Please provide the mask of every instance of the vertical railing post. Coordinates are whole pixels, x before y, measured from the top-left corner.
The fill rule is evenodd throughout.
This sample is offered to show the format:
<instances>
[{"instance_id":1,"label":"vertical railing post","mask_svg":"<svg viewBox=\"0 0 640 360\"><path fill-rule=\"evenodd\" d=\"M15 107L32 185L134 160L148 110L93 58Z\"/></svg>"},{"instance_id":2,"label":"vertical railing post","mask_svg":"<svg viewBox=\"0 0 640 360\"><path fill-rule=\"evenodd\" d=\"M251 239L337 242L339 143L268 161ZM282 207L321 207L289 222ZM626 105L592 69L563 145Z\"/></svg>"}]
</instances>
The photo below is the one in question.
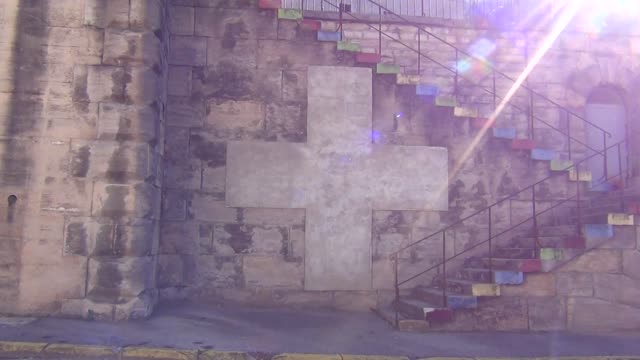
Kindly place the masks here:
<instances>
[{"instance_id":1,"label":"vertical railing post","mask_svg":"<svg viewBox=\"0 0 640 360\"><path fill-rule=\"evenodd\" d=\"M533 140L535 139L534 128L535 124L534 123L534 95L532 90L529 90L529 119L530 139Z\"/></svg>"},{"instance_id":2,"label":"vertical railing post","mask_svg":"<svg viewBox=\"0 0 640 360\"><path fill-rule=\"evenodd\" d=\"M339 5L339 26L340 36L340 40L343 40L343 17L344 5L343 0L340 0Z\"/></svg>"},{"instance_id":3,"label":"vertical railing post","mask_svg":"<svg viewBox=\"0 0 640 360\"><path fill-rule=\"evenodd\" d=\"M301 13L303 18L304 18L305 2L305 0L301 0Z\"/></svg>"},{"instance_id":4,"label":"vertical railing post","mask_svg":"<svg viewBox=\"0 0 640 360\"><path fill-rule=\"evenodd\" d=\"M488 215L489 219L488 226L488 233L489 239L488 237L489 251L489 264L490 282L493 283L494 281L492 267L493 269L492 259L493 261L492 252L492 207L488 207Z\"/></svg>"},{"instance_id":5,"label":"vertical railing post","mask_svg":"<svg viewBox=\"0 0 640 360\"><path fill-rule=\"evenodd\" d=\"M571 116L572 116L569 112L565 111L563 112L566 114L567 128L567 145L569 160L572 160L572 147L571 140L572 142L571 135Z\"/></svg>"},{"instance_id":6,"label":"vertical railing post","mask_svg":"<svg viewBox=\"0 0 640 360\"><path fill-rule=\"evenodd\" d=\"M394 309L395 315L395 327L398 328L399 326L399 316L397 308L400 299L400 295L398 279L398 253L397 253L395 254L394 255L394 267L395 295Z\"/></svg>"},{"instance_id":7,"label":"vertical railing post","mask_svg":"<svg viewBox=\"0 0 640 360\"><path fill-rule=\"evenodd\" d=\"M457 101L458 97L458 90L459 70L459 51L457 47L455 49L455 62L454 66L455 70L454 87L454 96Z\"/></svg>"},{"instance_id":8,"label":"vertical railing post","mask_svg":"<svg viewBox=\"0 0 640 360\"><path fill-rule=\"evenodd\" d=\"M602 132L603 136L603 155L604 175L605 181L608 181L609 178L608 173L608 158L607 139L607 135L604 131Z\"/></svg>"},{"instance_id":9,"label":"vertical railing post","mask_svg":"<svg viewBox=\"0 0 640 360\"><path fill-rule=\"evenodd\" d=\"M493 110L495 110L497 106L497 95L496 76L496 72L494 67L492 70L492 86L493 106Z\"/></svg>"},{"instance_id":10,"label":"vertical railing post","mask_svg":"<svg viewBox=\"0 0 640 360\"><path fill-rule=\"evenodd\" d=\"M580 237L581 235L581 208L582 204L581 203L581 194L580 189L581 185L580 176L579 164L576 164L574 168L575 169L576 177L576 201L577 207L576 205L577 221L577 232Z\"/></svg>"},{"instance_id":11,"label":"vertical railing post","mask_svg":"<svg viewBox=\"0 0 640 360\"><path fill-rule=\"evenodd\" d=\"M378 17L379 22L378 33L378 45L379 45L378 49L380 57L382 57L382 10L381 6L378 5L379 15L379 19Z\"/></svg>"},{"instance_id":12,"label":"vertical railing post","mask_svg":"<svg viewBox=\"0 0 640 360\"><path fill-rule=\"evenodd\" d=\"M537 252L539 238L538 240L538 224L537 220L536 201L536 193L535 184L532 188L532 201L533 223L533 230L534 246L534 250L536 250Z\"/></svg>"},{"instance_id":13,"label":"vertical railing post","mask_svg":"<svg viewBox=\"0 0 640 360\"><path fill-rule=\"evenodd\" d=\"M417 27L418 33L417 31L418 51L418 60L417 65L418 71L418 75L421 76L421 56L422 58L421 49L421 35L422 29L421 27Z\"/></svg>"},{"instance_id":14,"label":"vertical railing post","mask_svg":"<svg viewBox=\"0 0 640 360\"><path fill-rule=\"evenodd\" d=\"M443 301L443 307L447 307L447 298L446 294L447 284L446 263L446 231L442 231L442 258L443 270L442 277L443 277L442 281L443 287L442 291Z\"/></svg>"},{"instance_id":15,"label":"vertical railing post","mask_svg":"<svg viewBox=\"0 0 640 360\"><path fill-rule=\"evenodd\" d=\"M622 154L621 147L622 143L618 143L617 146L618 157L619 175L619 180L620 188L619 188L621 208L620 207L621 212L626 212L625 205L624 195L624 191L626 184L626 180L624 176L623 177L622 158Z\"/></svg>"}]
</instances>

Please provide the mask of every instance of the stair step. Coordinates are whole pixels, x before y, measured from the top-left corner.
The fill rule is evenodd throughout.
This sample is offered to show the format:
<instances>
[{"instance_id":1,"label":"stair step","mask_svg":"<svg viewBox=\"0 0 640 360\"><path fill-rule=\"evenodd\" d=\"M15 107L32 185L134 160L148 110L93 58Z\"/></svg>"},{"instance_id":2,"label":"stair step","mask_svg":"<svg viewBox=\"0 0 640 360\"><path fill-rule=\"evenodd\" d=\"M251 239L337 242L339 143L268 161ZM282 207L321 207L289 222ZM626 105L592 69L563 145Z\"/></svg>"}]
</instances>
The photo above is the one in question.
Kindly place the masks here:
<instances>
[{"instance_id":1,"label":"stair step","mask_svg":"<svg viewBox=\"0 0 640 360\"><path fill-rule=\"evenodd\" d=\"M541 264L540 259L516 259L494 258L491 259L487 258L483 258L482 262L485 267L488 267L490 262L492 264L492 268L498 270L502 270L517 271L526 273L531 272L537 272L541 271Z\"/></svg>"},{"instance_id":2,"label":"stair step","mask_svg":"<svg viewBox=\"0 0 640 360\"><path fill-rule=\"evenodd\" d=\"M400 66L394 64L378 63L376 67L376 73L379 74L396 74L401 73L401 69Z\"/></svg>"},{"instance_id":3,"label":"stair step","mask_svg":"<svg viewBox=\"0 0 640 360\"><path fill-rule=\"evenodd\" d=\"M438 86L431 84L418 84L416 87L416 95L429 96L436 96L439 94L439 90Z\"/></svg>"},{"instance_id":4,"label":"stair step","mask_svg":"<svg viewBox=\"0 0 640 360\"><path fill-rule=\"evenodd\" d=\"M381 55L376 53L357 53L355 59L356 63L367 64L377 64L381 62Z\"/></svg>"},{"instance_id":5,"label":"stair step","mask_svg":"<svg viewBox=\"0 0 640 360\"><path fill-rule=\"evenodd\" d=\"M542 260L562 260L563 258L563 249L557 248L541 248L539 251L539 258Z\"/></svg>"},{"instance_id":6,"label":"stair step","mask_svg":"<svg viewBox=\"0 0 640 360\"><path fill-rule=\"evenodd\" d=\"M475 129L481 129L485 127L485 126L489 127L493 127L495 125L495 121L490 124L489 123L489 119L485 118L472 118L470 121L470 126Z\"/></svg>"},{"instance_id":7,"label":"stair step","mask_svg":"<svg viewBox=\"0 0 640 360\"><path fill-rule=\"evenodd\" d=\"M510 271L500 270L498 271L494 271L494 282L499 285L518 285L524 283L524 273L519 271Z\"/></svg>"},{"instance_id":8,"label":"stair step","mask_svg":"<svg viewBox=\"0 0 640 360\"><path fill-rule=\"evenodd\" d=\"M618 186L612 183L606 182L599 184L590 188L589 191L592 192L608 193L611 192L618 190Z\"/></svg>"},{"instance_id":9,"label":"stair step","mask_svg":"<svg viewBox=\"0 0 640 360\"><path fill-rule=\"evenodd\" d=\"M457 105L457 100L455 96L452 96L440 95L435 98L435 104L436 106L449 107L456 107Z\"/></svg>"},{"instance_id":10,"label":"stair step","mask_svg":"<svg viewBox=\"0 0 640 360\"><path fill-rule=\"evenodd\" d=\"M404 74L400 73L396 75L396 84L401 85L416 85L416 86L420 83L421 79L421 75L408 74Z\"/></svg>"},{"instance_id":11,"label":"stair step","mask_svg":"<svg viewBox=\"0 0 640 360\"><path fill-rule=\"evenodd\" d=\"M566 171L574 165L573 161L570 160L552 159L550 163L550 167L551 171Z\"/></svg>"},{"instance_id":12,"label":"stair step","mask_svg":"<svg viewBox=\"0 0 640 360\"><path fill-rule=\"evenodd\" d=\"M591 182L592 180L592 174L590 171L586 170L581 170L578 172L575 168L571 168L570 170L569 168L569 180L572 181Z\"/></svg>"},{"instance_id":13,"label":"stair step","mask_svg":"<svg viewBox=\"0 0 640 360\"><path fill-rule=\"evenodd\" d=\"M533 259L537 258L536 251L532 248L498 248L493 251L493 256L500 258L523 259Z\"/></svg>"},{"instance_id":14,"label":"stair step","mask_svg":"<svg viewBox=\"0 0 640 360\"><path fill-rule=\"evenodd\" d=\"M354 43L346 41L338 41L337 46L337 50L339 51L354 52L360 52L361 48L359 44Z\"/></svg>"},{"instance_id":15,"label":"stair step","mask_svg":"<svg viewBox=\"0 0 640 360\"><path fill-rule=\"evenodd\" d=\"M608 238L612 238L614 234L613 226L608 224L587 224L583 226L583 233L586 240L599 238L600 239Z\"/></svg>"},{"instance_id":16,"label":"stair step","mask_svg":"<svg viewBox=\"0 0 640 360\"><path fill-rule=\"evenodd\" d=\"M526 139L513 139L512 141L511 148L515 150L531 150L535 148L536 144L534 140Z\"/></svg>"},{"instance_id":17,"label":"stair step","mask_svg":"<svg viewBox=\"0 0 640 360\"><path fill-rule=\"evenodd\" d=\"M429 330L429 326L427 322L422 319L417 320L405 318L400 312L398 315L398 330L402 331L415 332L426 332ZM375 313L392 326L395 326L395 310L392 304L380 307L373 309Z\"/></svg>"},{"instance_id":18,"label":"stair step","mask_svg":"<svg viewBox=\"0 0 640 360\"><path fill-rule=\"evenodd\" d=\"M618 226L634 226L634 215L630 214L620 213L597 213L595 214L581 214L580 219L582 223L603 224ZM573 215L570 220L577 221L577 215Z\"/></svg>"},{"instance_id":19,"label":"stair step","mask_svg":"<svg viewBox=\"0 0 640 360\"><path fill-rule=\"evenodd\" d=\"M451 294L479 296L500 296L500 288L495 284L488 282L481 282L464 279L447 278L447 291ZM442 287L442 280L436 285L441 289Z\"/></svg>"},{"instance_id":20,"label":"stair step","mask_svg":"<svg viewBox=\"0 0 640 360\"><path fill-rule=\"evenodd\" d=\"M640 215L640 203L632 203L626 205L626 212L630 214L636 215Z\"/></svg>"},{"instance_id":21,"label":"stair step","mask_svg":"<svg viewBox=\"0 0 640 360\"><path fill-rule=\"evenodd\" d=\"M400 297L398 301L394 302L395 310L402 314L405 318L417 320L426 320L426 313L432 310L438 308L426 302L415 299L404 297Z\"/></svg>"},{"instance_id":22,"label":"stair step","mask_svg":"<svg viewBox=\"0 0 640 360\"><path fill-rule=\"evenodd\" d=\"M317 39L318 41L329 42L337 42L341 40L341 34L338 30L337 32L331 31L322 31L322 30L317 32Z\"/></svg>"},{"instance_id":23,"label":"stair step","mask_svg":"<svg viewBox=\"0 0 640 360\"><path fill-rule=\"evenodd\" d=\"M557 237L561 236L564 237L574 235L576 235L578 231L575 225L570 225L569 224L565 225L545 226L540 226L538 229L539 236L544 237Z\"/></svg>"},{"instance_id":24,"label":"stair step","mask_svg":"<svg viewBox=\"0 0 640 360\"><path fill-rule=\"evenodd\" d=\"M493 128L493 137L503 139L515 139L517 134L517 132L515 128Z\"/></svg>"},{"instance_id":25,"label":"stair step","mask_svg":"<svg viewBox=\"0 0 640 360\"><path fill-rule=\"evenodd\" d=\"M264 9L277 9L281 8L282 4L281 5L281 0L259 0L258 5L259 8Z\"/></svg>"},{"instance_id":26,"label":"stair step","mask_svg":"<svg viewBox=\"0 0 640 360\"><path fill-rule=\"evenodd\" d=\"M303 19L303 15L301 10L297 9L287 9L279 8L278 11L278 19L289 20L299 20Z\"/></svg>"},{"instance_id":27,"label":"stair step","mask_svg":"<svg viewBox=\"0 0 640 360\"><path fill-rule=\"evenodd\" d=\"M439 289L423 287L417 287L413 290L412 294L414 298L421 300L433 305L437 308L444 307L443 300L443 291ZM471 308L477 308L477 297L473 296L452 294L446 293L447 303L447 307L452 309Z\"/></svg>"},{"instance_id":28,"label":"stair step","mask_svg":"<svg viewBox=\"0 0 640 360\"><path fill-rule=\"evenodd\" d=\"M299 22L299 25L302 30L309 31L319 31L321 28L321 21L315 20L304 19Z\"/></svg>"},{"instance_id":29,"label":"stair step","mask_svg":"<svg viewBox=\"0 0 640 360\"><path fill-rule=\"evenodd\" d=\"M478 116L478 110L473 108L469 108L457 106L455 106L454 109L454 116L456 117L477 118Z\"/></svg>"},{"instance_id":30,"label":"stair step","mask_svg":"<svg viewBox=\"0 0 640 360\"><path fill-rule=\"evenodd\" d=\"M556 151L545 149L535 148L531 150L531 157L533 160L546 161L550 161L556 158L558 155Z\"/></svg>"}]
</instances>

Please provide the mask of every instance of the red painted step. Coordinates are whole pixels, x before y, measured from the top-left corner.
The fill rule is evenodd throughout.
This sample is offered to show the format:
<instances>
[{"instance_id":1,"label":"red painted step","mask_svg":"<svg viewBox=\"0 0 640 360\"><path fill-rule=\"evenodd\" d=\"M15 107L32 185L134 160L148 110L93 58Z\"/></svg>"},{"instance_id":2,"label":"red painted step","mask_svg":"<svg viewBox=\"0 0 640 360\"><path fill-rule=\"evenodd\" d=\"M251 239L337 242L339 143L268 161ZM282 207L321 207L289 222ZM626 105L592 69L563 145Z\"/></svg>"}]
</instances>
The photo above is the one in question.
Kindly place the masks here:
<instances>
[{"instance_id":1,"label":"red painted step","mask_svg":"<svg viewBox=\"0 0 640 360\"><path fill-rule=\"evenodd\" d=\"M430 322L439 323L448 322L452 320L453 320L453 311L450 309L436 309L426 314L426 320Z\"/></svg>"},{"instance_id":2,"label":"red painted step","mask_svg":"<svg viewBox=\"0 0 640 360\"><path fill-rule=\"evenodd\" d=\"M316 20L312 20L304 19L300 21L300 27L302 30L311 31L319 31L321 28L321 21Z\"/></svg>"},{"instance_id":3,"label":"red painted step","mask_svg":"<svg viewBox=\"0 0 640 360\"><path fill-rule=\"evenodd\" d=\"M258 5L259 8L264 9L278 9L282 7L281 0L259 0Z\"/></svg>"},{"instance_id":4,"label":"red painted step","mask_svg":"<svg viewBox=\"0 0 640 360\"><path fill-rule=\"evenodd\" d=\"M489 119L485 118L471 118L470 123L471 127L475 129L481 129L488 123ZM494 122L490 124L489 128L493 128L495 126L495 122Z\"/></svg>"},{"instance_id":5,"label":"red painted step","mask_svg":"<svg viewBox=\"0 0 640 360\"><path fill-rule=\"evenodd\" d=\"M381 56L380 54L372 53L357 53L356 56L356 62L360 63L373 64L377 64L381 62Z\"/></svg>"},{"instance_id":6,"label":"red painted step","mask_svg":"<svg viewBox=\"0 0 640 360\"><path fill-rule=\"evenodd\" d=\"M534 140L526 139L515 139L513 140L512 141L512 149L517 150L530 150L535 149L536 145Z\"/></svg>"},{"instance_id":7,"label":"red painted step","mask_svg":"<svg viewBox=\"0 0 640 360\"><path fill-rule=\"evenodd\" d=\"M567 249L586 249L586 240L584 237L580 236L573 236L566 238L563 244L564 245L563 247Z\"/></svg>"}]
</instances>

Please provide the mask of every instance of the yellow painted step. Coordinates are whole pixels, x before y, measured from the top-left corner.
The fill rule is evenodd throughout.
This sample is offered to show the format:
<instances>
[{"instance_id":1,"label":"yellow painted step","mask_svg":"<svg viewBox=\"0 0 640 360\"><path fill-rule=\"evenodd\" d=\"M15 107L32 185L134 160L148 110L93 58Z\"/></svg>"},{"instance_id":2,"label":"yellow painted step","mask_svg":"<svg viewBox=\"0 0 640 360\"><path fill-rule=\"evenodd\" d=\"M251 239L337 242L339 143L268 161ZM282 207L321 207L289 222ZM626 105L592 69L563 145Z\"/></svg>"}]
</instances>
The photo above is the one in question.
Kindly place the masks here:
<instances>
[{"instance_id":1,"label":"yellow painted step","mask_svg":"<svg viewBox=\"0 0 640 360\"><path fill-rule=\"evenodd\" d=\"M496 296L500 296L501 292L500 290L500 286L496 284L473 284L472 287L472 295L475 296L492 296L490 297Z\"/></svg>"},{"instance_id":2,"label":"yellow painted step","mask_svg":"<svg viewBox=\"0 0 640 360\"><path fill-rule=\"evenodd\" d=\"M634 224L634 216L629 214L619 213L609 213L608 216L608 222L606 222L610 225L627 226L633 226Z\"/></svg>"},{"instance_id":3,"label":"yellow painted step","mask_svg":"<svg viewBox=\"0 0 640 360\"><path fill-rule=\"evenodd\" d=\"M417 85L419 84L421 79L420 75L399 74L397 74L397 78L396 83L399 85Z\"/></svg>"},{"instance_id":4,"label":"yellow painted step","mask_svg":"<svg viewBox=\"0 0 640 360\"><path fill-rule=\"evenodd\" d=\"M458 107L454 107L454 116L459 117L477 118L478 116L478 110L473 108Z\"/></svg>"},{"instance_id":5,"label":"yellow painted step","mask_svg":"<svg viewBox=\"0 0 640 360\"><path fill-rule=\"evenodd\" d=\"M579 171L579 175L574 167L569 170L569 180L572 181L578 181L591 182L592 180L592 174L590 171L584 170Z\"/></svg>"}]
</instances>

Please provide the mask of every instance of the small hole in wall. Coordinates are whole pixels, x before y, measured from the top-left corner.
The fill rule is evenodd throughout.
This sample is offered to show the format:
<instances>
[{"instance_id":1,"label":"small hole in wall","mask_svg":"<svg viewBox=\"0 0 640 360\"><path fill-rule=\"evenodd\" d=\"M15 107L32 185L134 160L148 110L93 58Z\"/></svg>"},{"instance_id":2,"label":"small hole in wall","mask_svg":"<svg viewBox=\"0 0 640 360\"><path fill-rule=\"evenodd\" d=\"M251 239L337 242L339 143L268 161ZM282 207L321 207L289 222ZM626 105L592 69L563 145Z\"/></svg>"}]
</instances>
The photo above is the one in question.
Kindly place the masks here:
<instances>
[{"instance_id":1,"label":"small hole in wall","mask_svg":"<svg viewBox=\"0 0 640 360\"><path fill-rule=\"evenodd\" d=\"M15 205L18 199L17 196L13 195L10 195L8 198L8 203L9 207L11 207Z\"/></svg>"}]
</instances>

